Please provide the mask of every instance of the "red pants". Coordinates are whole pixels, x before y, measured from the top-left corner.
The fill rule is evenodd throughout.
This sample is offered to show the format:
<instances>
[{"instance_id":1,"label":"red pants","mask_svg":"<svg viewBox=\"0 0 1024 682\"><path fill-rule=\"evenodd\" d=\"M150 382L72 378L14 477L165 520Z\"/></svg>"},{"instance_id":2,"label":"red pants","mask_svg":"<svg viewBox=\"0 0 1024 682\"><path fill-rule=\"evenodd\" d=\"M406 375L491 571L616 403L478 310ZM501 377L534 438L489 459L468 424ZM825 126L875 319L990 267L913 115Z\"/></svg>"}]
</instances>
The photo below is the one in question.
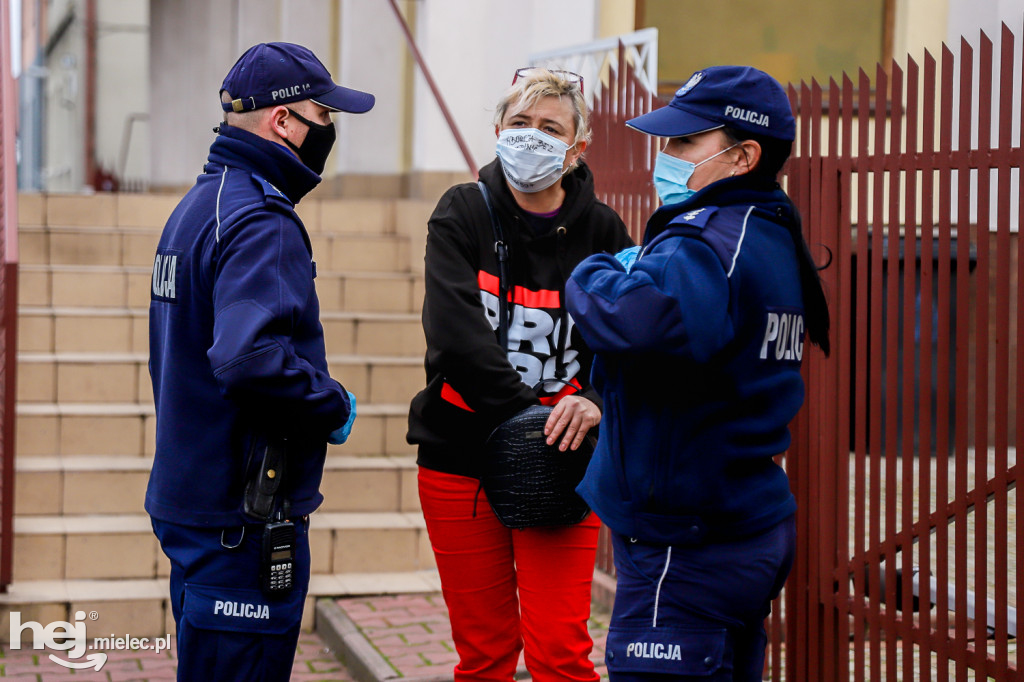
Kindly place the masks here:
<instances>
[{"instance_id":1,"label":"red pants","mask_svg":"<svg viewBox=\"0 0 1024 682\"><path fill-rule=\"evenodd\" d=\"M589 658L593 645L587 627L591 602L591 586L600 521L593 515L573 527L507 530L494 515L477 479L438 472L420 467L418 479L420 499L449 612L454 642L460 659L454 670L455 682L474 680L512 681L523 645L526 664L534 682L575 681L595 682L599 679Z\"/></svg>"}]
</instances>

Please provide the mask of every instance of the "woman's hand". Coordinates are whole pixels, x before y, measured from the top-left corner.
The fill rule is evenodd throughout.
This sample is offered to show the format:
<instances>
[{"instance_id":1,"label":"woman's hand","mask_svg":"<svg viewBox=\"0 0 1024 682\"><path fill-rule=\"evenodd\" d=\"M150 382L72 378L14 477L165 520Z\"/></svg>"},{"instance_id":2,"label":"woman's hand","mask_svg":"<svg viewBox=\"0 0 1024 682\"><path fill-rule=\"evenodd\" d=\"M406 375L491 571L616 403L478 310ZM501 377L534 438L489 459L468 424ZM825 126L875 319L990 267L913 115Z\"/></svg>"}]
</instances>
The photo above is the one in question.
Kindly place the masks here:
<instances>
[{"instance_id":1,"label":"woman's hand","mask_svg":"<svg viewBox=\"0 0 1024 682\"><path fill-rule=\"evenodd\" d=\"M553 444L564 431L564 435L558 449L564 451L568 449L576 450L582 443L586 433L600 422L601 413L597 406L588 399L575 395L570 395L559 401L554 407L545 425L544 431L549 445Z\"/></svg>"}]
</instances>

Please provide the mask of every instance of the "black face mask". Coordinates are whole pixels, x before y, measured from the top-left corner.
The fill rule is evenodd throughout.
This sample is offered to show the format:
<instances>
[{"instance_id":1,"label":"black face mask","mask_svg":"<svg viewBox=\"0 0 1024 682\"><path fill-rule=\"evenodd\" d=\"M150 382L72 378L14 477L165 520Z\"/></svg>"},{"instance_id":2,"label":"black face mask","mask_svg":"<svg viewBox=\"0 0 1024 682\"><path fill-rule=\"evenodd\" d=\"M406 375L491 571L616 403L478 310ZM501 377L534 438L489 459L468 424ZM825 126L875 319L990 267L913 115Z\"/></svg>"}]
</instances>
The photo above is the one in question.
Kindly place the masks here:
<instances>
[{"instance_id":1,"label":"black face mask","mask_svg":"<svg viewBox=\"0 0 1024 682\"><path fill-rule=\"evenodd\" d=\"M318 124L305 118L289 108L289 112L309 128L301 147L295 145L285 138L285 143L293 150L307 167L319 175L323 172L329 154L336 140L337 133L334 124Z\"/></svg>"}]
</instances>

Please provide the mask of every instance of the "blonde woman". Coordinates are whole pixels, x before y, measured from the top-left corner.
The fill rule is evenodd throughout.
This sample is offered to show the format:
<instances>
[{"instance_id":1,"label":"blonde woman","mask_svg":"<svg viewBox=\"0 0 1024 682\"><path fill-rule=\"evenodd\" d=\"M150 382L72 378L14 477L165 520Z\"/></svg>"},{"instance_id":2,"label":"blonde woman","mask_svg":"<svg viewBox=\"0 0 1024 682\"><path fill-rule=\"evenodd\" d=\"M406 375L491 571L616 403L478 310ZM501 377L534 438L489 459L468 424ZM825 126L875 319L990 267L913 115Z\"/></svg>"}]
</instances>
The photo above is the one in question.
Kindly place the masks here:
<instances>
[{"instance_id":1,"label":"blonde woman","mask_svg":"<svg viewBox=\"0 0 1024 682\"><path fill-rule=\"evenodd\" d=\"M581 159L590 133L581 77L571 73L530 67L519 71L496 109L497 158L480 170L508 252L507 343L502 347L498 321L499 269L491 217L477 183L452 186L440 200L428 224L423 322L428 348L426 358L427 385L412 401L408 440L418 445L420 499L449 611L459 662L455 668L455 680L512 680L521 650L534 681L598 680L589 656L593 645L587 630L599 520L593 515L573 526L509 530L496 519L480 483L485 439L497 425L523 409L539 403L554 406L545 428L548 441L563 450L576 449L601 418L602 402L589 383L592 356L564 308L564 284L576 264L595 252L615 253L631 245L623 222L610 208L595 198L592 174Z\"/></svg>"}]
</instances>

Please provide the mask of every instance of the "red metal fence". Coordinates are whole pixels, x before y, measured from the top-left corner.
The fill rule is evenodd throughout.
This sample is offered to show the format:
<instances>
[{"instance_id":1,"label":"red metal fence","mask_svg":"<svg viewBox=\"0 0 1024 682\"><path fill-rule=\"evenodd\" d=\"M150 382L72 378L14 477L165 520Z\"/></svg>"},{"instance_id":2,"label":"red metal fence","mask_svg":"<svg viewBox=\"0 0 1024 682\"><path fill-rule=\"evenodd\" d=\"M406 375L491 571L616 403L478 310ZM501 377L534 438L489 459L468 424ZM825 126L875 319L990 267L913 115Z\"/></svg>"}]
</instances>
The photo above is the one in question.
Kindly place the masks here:
<instances>
[{"instance_id":1,"label":"red metal fence","mask_svg":"<svg viewBox=\"0 0 1024 682\"><path fill-rule=\"evenodd\" d=\"M14 438L16 393L15 389L17 322L17 284L18 262L17 227L17 171L15 153L15 135L17 116L17 100L11 65L11 34L9 0L0 0L0 264L0 356L3 360L0 370L0 591L6 591L12 576L13 517L14 493Z\"/></svg>"},{"instance_id":2,"label":"red metal fence","mask_svg":"<svg viewBox=\"0 0 1024 682\"><path fill-rule=\"evenodd\" d=\"M881 68L822 87L814 81L789 91L799 122L798 141L784 182L804 215L809 244L822 262L834 257L823 273L833 318L831 359L812 352L805 364L807 403L792 425L794 441L785 461L798 502L799 555L786 588L769 621L771 640L766 680L1021 680L1016 643L1016 606L1023 573L1017 561L1017 447L1024 434L1024 322L1018 312L1024 299L1018 198L1024 194L1020 132L1023 122L1020 45L1004 26L997 51L983 33L977 51L963 40L958 58L945 47L939 58ZM636 229L651 208L650 153L620 121L638 112L626 79L620 79L612 113L596 105L593 165L600 195Z\"/></svg>"}]
</instances>

